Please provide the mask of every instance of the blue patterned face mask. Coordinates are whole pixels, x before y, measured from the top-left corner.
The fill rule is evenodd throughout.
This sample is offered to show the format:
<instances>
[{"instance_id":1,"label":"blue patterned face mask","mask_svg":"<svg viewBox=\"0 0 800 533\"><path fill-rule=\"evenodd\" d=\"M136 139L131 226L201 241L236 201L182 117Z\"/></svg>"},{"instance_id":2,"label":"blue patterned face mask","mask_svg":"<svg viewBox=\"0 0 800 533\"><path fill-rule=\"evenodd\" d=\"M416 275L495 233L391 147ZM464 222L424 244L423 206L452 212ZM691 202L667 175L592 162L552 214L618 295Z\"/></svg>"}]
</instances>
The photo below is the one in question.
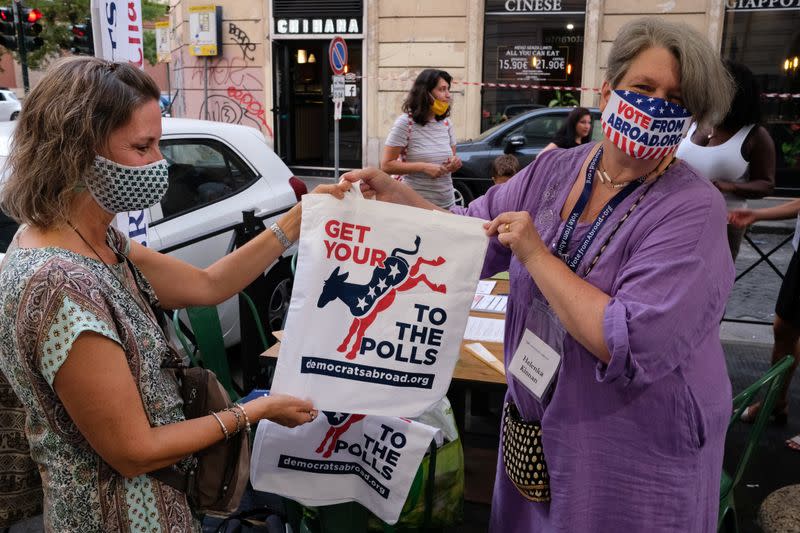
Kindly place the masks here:
<instances>
[{"instance_id":1,"label":"blue patterned face mask","mask_svg":"<svg viewBox=\"0 0 800 533\"><path fill-rule=\"evenodd\" d=\"M143 209L151 206L159 202L167 191L168 185L168 166L166 160L162 159L147 165L136 167L123 165L97 155L94 162L93 168L86 180L86 185L95 200L103 209L112 214Z\"/></svg>"}]
</instances>

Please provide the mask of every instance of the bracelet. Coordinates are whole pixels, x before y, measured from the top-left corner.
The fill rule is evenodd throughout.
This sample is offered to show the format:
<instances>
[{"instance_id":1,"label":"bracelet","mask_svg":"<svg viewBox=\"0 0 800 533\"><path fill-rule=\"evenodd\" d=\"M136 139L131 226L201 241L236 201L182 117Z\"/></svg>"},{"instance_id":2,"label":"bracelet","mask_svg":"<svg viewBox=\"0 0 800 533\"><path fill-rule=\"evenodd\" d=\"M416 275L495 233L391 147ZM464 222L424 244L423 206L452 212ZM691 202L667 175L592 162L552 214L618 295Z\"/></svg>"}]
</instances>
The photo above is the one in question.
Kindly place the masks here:
<instances>
[{"instance_id":1,"label":"bracelet","mask_svg":"<svg viewBox=\"0 0 800 533\"><path fill-rule=\"evenodd\" d=\"M273 222L269 228L273 233L282 246L286 249L292 246L293 243L287 236L277 223L278 222Z\"/></svg>"},{"instance_id":2,"label":"bracelet","mask_svg":"<svg viewBox=\"0 0 800 533\"><path fill-rule=\"evenodd\" d=\"M238 403L235 404L235 408L236 407L240 409L244 417L245 423L245 429L248 434L251 432L251 422L250 424L249 418L242 404Z\"/></svg>"},{"instance_id":3,"label":"bracelet","mask_svg":"<svg viewBox=\"0 0 800 533\"><path fill-rule=\"evenodd\" d=\"M238 433L241 429L241 419L242 417L240 413L233 407L229 407L224 409L224 411L229 412L230 412L235 415L236 421L236 429L233 433L232 435L234 435Z\"/></svg>"},{"instance_id":4,"label":"bracelet","mask_svg":"<svg viewBox=\"0 0 800 533\"><path fill-rule=\"evenodd\" d=\"M210 410L209 414L211 414L217 421L220 425L225 438L225 440L229 440L230 436L228 431L225 425L222 420L216 412Z\"/></svg>"}]
</instances>

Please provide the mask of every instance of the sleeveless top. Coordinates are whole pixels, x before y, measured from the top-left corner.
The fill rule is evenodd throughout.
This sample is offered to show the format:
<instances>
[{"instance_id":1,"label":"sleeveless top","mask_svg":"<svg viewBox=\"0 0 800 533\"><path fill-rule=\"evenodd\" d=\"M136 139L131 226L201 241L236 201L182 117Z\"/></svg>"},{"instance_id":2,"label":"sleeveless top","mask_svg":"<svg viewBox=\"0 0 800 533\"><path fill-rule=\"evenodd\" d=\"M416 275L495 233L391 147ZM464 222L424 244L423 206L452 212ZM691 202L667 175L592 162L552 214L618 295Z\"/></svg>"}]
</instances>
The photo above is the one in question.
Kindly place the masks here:
<instances>
[{"instance_id":1,"label":"sleeveless top","mask_svg":"<svg viewBox=\"0 0 800 533\"><path fill-rule=\"evenodd\" d=\"M735 183L743 183L749 180L748 168L750 163L742 157L741 151L742 145L755 124L751 124L743 127L724 143L717 146L699 146L692 142L691 138L696 129L696 124L692 124L687 135L681 143L676 153L677 157L684 160L698 170L700 174L713 181L717 180ZM728 209L742 208L746 206L746 200L732 193L723 193Z\"/></svg>"}]
</instances>

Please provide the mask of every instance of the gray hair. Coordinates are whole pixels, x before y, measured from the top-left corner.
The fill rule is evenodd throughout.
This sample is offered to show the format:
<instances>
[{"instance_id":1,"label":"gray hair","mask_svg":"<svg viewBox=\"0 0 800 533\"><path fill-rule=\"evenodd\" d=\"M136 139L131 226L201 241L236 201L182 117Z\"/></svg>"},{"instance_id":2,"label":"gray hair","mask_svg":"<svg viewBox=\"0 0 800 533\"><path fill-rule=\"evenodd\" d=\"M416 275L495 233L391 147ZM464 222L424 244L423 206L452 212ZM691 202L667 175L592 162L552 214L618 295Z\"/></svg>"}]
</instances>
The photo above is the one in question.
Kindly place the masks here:
<instances>
[{"instance_id":1,"label":"gray hair","mask_svg":"<svg viewBox=\"0 0 800 533\"><path fill-rule=\"evenodd\" d=\"M613 44L609 55L606 79L613 89L620 83L636 56L645 50L654 47L662 47L670 51L676 58L680 66L680 81L683 104L692 114L695 120L702 123L718 124L728 112L734 93L734 85L718 54L701 34L687 25L668 22L654 17L647 17L634 20L621 28Z\"/></svg>"}]
</instances>

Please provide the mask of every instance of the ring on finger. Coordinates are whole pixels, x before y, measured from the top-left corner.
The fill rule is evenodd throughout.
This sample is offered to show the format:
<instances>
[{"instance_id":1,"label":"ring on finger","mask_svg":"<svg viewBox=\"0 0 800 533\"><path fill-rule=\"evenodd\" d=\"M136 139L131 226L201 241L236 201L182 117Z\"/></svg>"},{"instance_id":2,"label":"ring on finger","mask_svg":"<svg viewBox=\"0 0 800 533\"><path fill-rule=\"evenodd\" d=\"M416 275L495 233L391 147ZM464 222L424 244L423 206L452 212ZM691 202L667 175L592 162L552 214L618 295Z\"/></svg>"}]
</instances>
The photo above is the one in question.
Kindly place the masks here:
<instances>
[{"instance_id":1,"label":"ring on finger","mask_svg":"<svg viewBox=\"0 0 800 533\"><path fill-rule=\"evenodd\" d=\"M504 229L506 233L510 232L510 223L506 223L504 227Z\"/></svg>"}]
</instances>

